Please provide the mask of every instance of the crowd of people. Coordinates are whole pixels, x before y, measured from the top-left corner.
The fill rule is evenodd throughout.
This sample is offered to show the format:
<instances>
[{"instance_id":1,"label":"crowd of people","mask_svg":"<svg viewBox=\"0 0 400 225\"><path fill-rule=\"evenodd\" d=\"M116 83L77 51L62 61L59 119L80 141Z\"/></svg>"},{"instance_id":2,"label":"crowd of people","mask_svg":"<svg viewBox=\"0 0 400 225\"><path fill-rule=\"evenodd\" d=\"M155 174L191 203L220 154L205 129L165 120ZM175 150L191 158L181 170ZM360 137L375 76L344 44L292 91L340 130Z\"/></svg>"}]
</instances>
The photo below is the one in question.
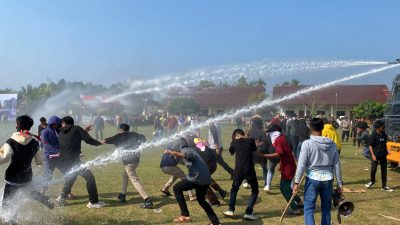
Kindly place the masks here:
<instances>
[{"instance_id":1,"label":"crowd of people","mask_svg":"<svg viewBox=\"0 0 400 225\"><path fill-rule=\"evenodd\" d=\"M243 218L249 220L259 219L253 212L259 193L259 186L254 164L260 164L263 175L263 190L270 193L275 167L279 165L280 179L279 189L287 203L293 196L294 201L290 203L290 213L294 215L304 215L305 224L315 224L314 217L316 199L319 195L321 199L322 218L321 225L331 224L331 213L333 182L336 177L337 188L340 193L343 187L340 156L342 142L347 142L351 136L354 143L369 148L372 157L370 182L365 186L369 188L375 184L375 174L379 163L382 171L382 190L394 191L387 186L386 157L389 153L386 148L387 137L384 132L385 126L381 120L376 121L371 135L367 134L368 125L364 120L350 121L345 117L340 121L321 116L314 118L300 118L295 114L284 117L277 113L271 120L266 121L259 115L255 115L249 120L250 128L246 129L245 119L236 120L237 129L232 132L229 153L235 157L235 164L233 168L223 159L223 138L221 125L217 122L209 122L207 139L198 131L184 134L177 140L167 146L160 161L160 168L163 173L171 176L164 186L159 189L163 195L171 196L171 186L181 213L173 220L174 224L192 221L183 192L188 192L190 201L197 201L213 225L221 224L212 207L221 205L220 199L227 198L227 192L212 177L219 165L225 170L232 182L229 198L229 207L222 215L229 217L235 217L236 200L240 187L252 189ZM118 133L111 137L103 138L104 122L99 114L94 120L94 124L83 128L74 124L74 119L69 116L61 118L53 116L48 119L41 118L37 136L30 133L34 121L29 116L23 115L16 119L16 131L0 149L0 163L11 162L6 171L6 183L2 206L6 210L10 208L10 203L18 191L23 189L28 190L29 196L52 209L55 204L64 206L71 195L71 190L79 175L85 179L89 200L87 208L101 208L107 204L99 201L95 177L88 167L82 166L81 157L81 142L96 146L107 144L115 145L115 151L120 154L125 170L122 177L122 187L118 198L122 203L126 203L126 192L129 178L143 199L141 207L149 209L154 207L152 199L147 193L136 172L140 162L140 151L132 151L146 141L145 136L134 131L130 131L130 126L122 121L118 125ZM189 125L197 122L199 118L170 115L168 117L158 116L154 117L154 139L172 135ZM51 182L55 167L64 175L64 185L57 199L53 201L45 195ZM30 185L32 178L32 168L31 163L34 158L40 164L44 165L43 183L38 187ZM298 194L303 176L305 179L305 187L303 200ZM4 224L16 224L14 216L10 216ZM88 133L94 125L96 139L91 137ZM341 139L336 130L340 125L342 129ZM178 165L184 165L188 168L186 173ZM39 150L42 145L43 153Z\"/></svg>"}]
</instances>

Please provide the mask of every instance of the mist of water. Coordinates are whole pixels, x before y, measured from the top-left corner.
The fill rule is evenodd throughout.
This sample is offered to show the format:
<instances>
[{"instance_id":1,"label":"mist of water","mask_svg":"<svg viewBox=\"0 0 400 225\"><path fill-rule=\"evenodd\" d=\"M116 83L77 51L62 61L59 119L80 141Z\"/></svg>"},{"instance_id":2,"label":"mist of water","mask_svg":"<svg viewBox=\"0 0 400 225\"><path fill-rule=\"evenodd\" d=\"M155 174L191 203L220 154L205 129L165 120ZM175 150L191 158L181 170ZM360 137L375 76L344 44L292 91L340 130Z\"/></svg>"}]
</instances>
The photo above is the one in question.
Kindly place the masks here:
<instances>
[{"instance_id":1,"label":"mist of water","mask_svg":"<svg viewBox=\"0 0 400 225\"><path fill-rule=\"evenodd\" d=\"M113 101L132 94L136 94L152 92L162 93L167 91L172 88L184 88L197 86L200 80L205 80L212 81L215 85L227 83L231 85L238 80L241 76L245 76L248 81L253 81L259 79L264 79L270 76L279 76L288 75L300 72L308 72L321 70L325 69L344 68L363 66L385 65L388 62L372 61L324 61L302 60L281 61L275 60L265 60L255 62L239 64L208 67L181 74L173 74L155 79L140 81L132 81L128 90L120 94L111 97L107 101Z\"/></svg>"},{"instance_id":2,"label":"mist of water","mask_svg":"<svg viewBox=\"0 0 400 225\"><path fill-rule=\"evenodd\" d=\"M217 122L231 118L234 118L240 115L255 111L261 108L278 104L284 101L292 99L306 94L310 94L315 91L323 89L351 80L371 75L387 70L400 66L400 65L392 65L384 67L370 70L365 72L350 75L346 77L322 84L313 86L306 88L300 90L296 92L280 98L272 100L265 100L258 104L253 105L240 109L233 113L226 113L215 118L211 118L203 122L192 125L185 130L179 133L173 135L169 137L165 137L160 140L151 142L147 142L141 145L136 149L125 151L115 151L112 153L104 156L100 156L93 160L87 162L83 164L79 167L73 168L69 173L74 173L79 170L83 168L97 167L106 165L110 163L115 162L121 159L123 155L128 154L132 154L133 152L142 151L149 148L158 147L165 145L188 133L193 133L197 129L207 126L211 123Z\"/></svg>"},{"instance_id":3,"label":"mist of water","mask_svg":"<svg viewBox=\"0 0 400 225\"><path fill-rule=\"evenodd\" d=\"M138 151L143 151L146 149L163 146L188 133L193 132L197 129L208 126L210 123L217 122L251 112L264 107L274 105L284 101L298 97L303 95L312 93L312 92L330 87L334 85L354 79L356 79L374 74L400 66L398 65L391 65L380 68L370 70L366 72L359 73L326 83L302 89L292 94L273 100L265 100L258 104L253 105L240 109L233 113L227 113L193 125L181 132L168 137L165 137L157 141L147 142L134 149L119 151L117 150L110 154L100 156L81 165L81 166L72 168L66 175L73 173L85 168L101 167L121 160L124 155L131 154ZM25 203L19 199L15 199L18 200L15 205L17 212ZM9 215L7 211L1 211L1 218L8 218ZM25 217L18 216L22 220L28 220L31 216L23 214ZM53 179L52 184L58 183L63 181L63 179ZM50 106L53 102L49 102Z\"/></svg>"}]
</instances>

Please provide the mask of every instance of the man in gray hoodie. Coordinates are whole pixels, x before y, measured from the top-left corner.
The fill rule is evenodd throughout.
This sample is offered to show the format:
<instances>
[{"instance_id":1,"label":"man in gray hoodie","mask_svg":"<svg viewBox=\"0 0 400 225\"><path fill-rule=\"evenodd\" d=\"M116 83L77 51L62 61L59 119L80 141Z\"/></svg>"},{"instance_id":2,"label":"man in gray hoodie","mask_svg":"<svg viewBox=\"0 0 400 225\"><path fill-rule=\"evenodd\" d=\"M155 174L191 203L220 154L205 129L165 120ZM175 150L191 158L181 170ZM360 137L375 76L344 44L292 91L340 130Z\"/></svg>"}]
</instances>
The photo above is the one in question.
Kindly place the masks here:
<instances>
[{"instance_id":1,"label":"man in gray hoodie","mask_svg":"<svg viewBox=\"0 0 400 225\"><path fill-rule=\"evenodd\" d=\"M173 190L181 212L180 216L173 220L174 223L186 223L191 222L191 217L190 217L186 202L183 195L183 191L195 189L196 193L197 200L199 204L206 213L211 222L211 225L220 225L219 219L209 204L205 200L206 193L208 188L211 183L211 176L208 168L206 163L198 153L193 149L188 147L188 144L184 138L179 138L181 139L176 140L173 148L176 150L165 150L164 153L172 156L178 159L182 159L184 163L188 168L188 173L186 178L174 185Z\"/></svg>"},{"instance_id":2,"label":"man in gray hoodie","mask_svg":"<svg viewBox=\"0 0 400 225\"><path fill-rule=\"evenodd\" d=\"M306 178L304 198L304 217L306 225L314 225L315 223L314 219L315 205L318 195L320 195L321 201L321 210L322 212L321 225L331 225L331 211L332 199L333 183L334 175L336 178L338 191L341 193L343 183L341 173L341 167L339 157L339 153L336 144L330 139L326 137L322 137L323 124L323 120L318 118L314 118L310 121L311 135L309 140L304 141L302 145L296 172L295 179L295 183L293 189L293 194L297 194L299 189L299 183L304 172L306 172Z\"/></svg>"}]
</instances>

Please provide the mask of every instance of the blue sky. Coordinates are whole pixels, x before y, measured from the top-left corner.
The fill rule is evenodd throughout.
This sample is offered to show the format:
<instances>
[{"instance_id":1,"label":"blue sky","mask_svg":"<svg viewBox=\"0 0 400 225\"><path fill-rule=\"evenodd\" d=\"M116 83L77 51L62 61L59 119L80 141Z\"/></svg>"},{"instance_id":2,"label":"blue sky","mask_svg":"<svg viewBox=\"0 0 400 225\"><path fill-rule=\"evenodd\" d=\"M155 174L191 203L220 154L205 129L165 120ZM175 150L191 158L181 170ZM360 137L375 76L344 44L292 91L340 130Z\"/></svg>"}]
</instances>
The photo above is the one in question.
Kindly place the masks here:
<instances>
[{"instance_id":1,"label":"blue sky","mask_svg":"<svg viewBox=\"0 0 400 225\"><path fill-rule=\"evenodd\" d=\"M130 78L145 79L167 73L185 71L205 66L246 62L264 59L304 59L345 60L349 59L385 61L400 57L399 45L400 35L398 10L400 6L400 1L345 1L242 1L220 0L182 1L175 0L145 1L126 0L101 1L89 0L49 1L32 0L24 1L12 1L0 0L0 74L1 78L0 89L9 87L18 89L22 85L39 83L64 78L70 81L91 81L95 83L110 84ZM373 78L364 81L368 83L390 83L396 73L400 73L399 69L383 74L379 79Z\"/></svg>"}]
</instances>

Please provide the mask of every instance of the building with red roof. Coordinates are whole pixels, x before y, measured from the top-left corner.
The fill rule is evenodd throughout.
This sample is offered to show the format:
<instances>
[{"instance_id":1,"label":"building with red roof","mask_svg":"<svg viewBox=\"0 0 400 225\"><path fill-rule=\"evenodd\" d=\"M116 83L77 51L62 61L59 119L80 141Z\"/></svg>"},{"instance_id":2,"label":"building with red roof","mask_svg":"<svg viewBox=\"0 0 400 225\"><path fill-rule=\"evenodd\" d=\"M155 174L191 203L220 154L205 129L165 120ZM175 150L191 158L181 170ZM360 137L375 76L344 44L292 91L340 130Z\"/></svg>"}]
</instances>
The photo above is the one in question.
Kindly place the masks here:
<instances>
[{"instance_id":1,"label":"building with red roof","mask_svg":"<svg viewBox=\"0 0 400 225\"><path fill-rule=\"evenodd\" d=\"M311 111L317 114L332 115L336 117L345 116L351 117L353 107L366 100L373 100L382 103L386 103L389 97L390 91L386 85L338 85L312 92L308 94L278 103L282 113L289 114L296 113L299 117L303 117L306 115L311 115ZM278 99L282 97L296 92L309 86L299 85L301 86L277 86L273 88L273 99Z\"/></svg>"},{"instance_id":2,"label":"building with red roof","mask_svg":"<svg viewBox=\"0 0 400 225\"><path fill-rule=\"evenodd\" d=\"M192 98L198 105L199 103L201 113L205 115L214 114L219 114L229 112L233 112L238 109L250 104L250 97L254 95L260 95L265 93L265 88L261 86L235 87L227 86L229 87L193 87L182 90L171 92L169 94L169 99L176 98L183 98L181 97Z\"/></svg>"}]
</instances>

